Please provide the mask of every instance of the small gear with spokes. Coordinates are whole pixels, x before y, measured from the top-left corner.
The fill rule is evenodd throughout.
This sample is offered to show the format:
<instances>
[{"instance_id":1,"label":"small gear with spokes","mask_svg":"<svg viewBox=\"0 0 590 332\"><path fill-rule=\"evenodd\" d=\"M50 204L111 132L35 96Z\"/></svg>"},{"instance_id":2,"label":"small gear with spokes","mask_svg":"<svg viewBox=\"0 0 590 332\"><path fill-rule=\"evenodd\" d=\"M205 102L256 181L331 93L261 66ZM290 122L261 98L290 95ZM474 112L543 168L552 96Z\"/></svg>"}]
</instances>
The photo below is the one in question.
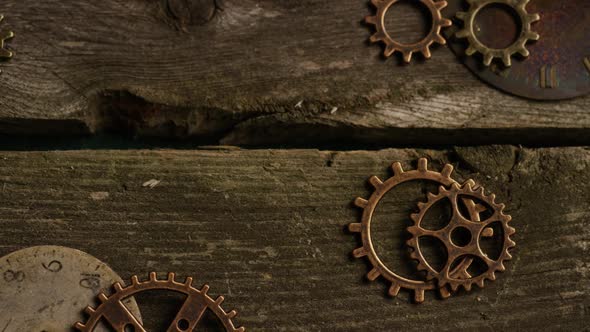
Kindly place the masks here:
<instances>
[{"instance_id":1,"label":"small gear with spokes","mask_svg":"<svg viewBox=\"0 0 590 332\"><path fill-rule=\"evenodd\" d=\"M442 185L437 195L428 193L428 202L419 204L419 212L411 215L414 225L409 227L408 231L412 234L412 238L406 242L413 251L410 256L418 261L418 269L426 271L429 280L436 279L440 288L449 285L454 292L461 286L469 291L474 283L483 289L485 280L496 280L496 272L505 270L504 262L512 258L509 250L515 246L515 242L509 237L515 233L515 229L507 224L512 220L509 215L504 214L505 205L496 203L494 194L487 195L482 187L474 189L472 183L466 183L462 186L454 182L448 190ZM448 199L452 208L452 218L446 226L438 230L425 229L421 224L428 210L443 199ZM439 271L432 267L425 258L420 248L419 241L423 237L432 237L441 241L446 249L447 260L443 268ZM459 207L459 200L465 198L474 201L480 201L491 208L493 212L490 217L482 221L463 216ZM458 278L453 275L453 267L456 262L463 262L468 257L482 259L486 266L485 271L477 276L464 278ZM481 237L489 237L493 231L492 224L500 224L503 233L502 250L496 259L491 258L481 249L480 242ZM464 243L455 243L452 234L458 230L468 232L468 241Z\"/></svg>"},{"instance_id":2,"label":"small gear with spokes","mask_svg":"<svg viewBox=\"0 0 590 332\"><path fill-rule=\"evenodd\" d=\"M528 57L530 53L526 47L527 42L539 40L540 35L532 31L532 23L540 20L539 14L529 14L526 9L526 6L531 0L467 0L470 6L467 12L457 12L456 17L464 22L464 27L455 34L456 38L467 39L469 45L465 53L470 56L478 52L483 55L483 64L489 67L494 59L501 59L506 67L510 67L512 64L511 57L518 53L524 57ZM483 8L496 4L509 6L515 11L520 21L520 32L517 39L508 47L499 49L491 48L485 45L477 38L476 31L476 18Z\"/></svg>"},{"instance_id":3,"label":"small gear with spokes","mask_svg":"<svg viewBox=\"0 0 590 332\"><path fill-rule=\"evenodd\" d=\"M451 296L446 287L439 287L431 280L424 281L406 278L394 272L385 265L376 253L371 237L371 223L376 207L383 197L391 190L401 184L409 181L422 180L430 181L448 187L458 182L451 177L454 167L447 163L439 173L428 169L428 163L426 158L420 158L416 170L404 171L400 163L396 162L392 166L394 175L384 182L374 176L368 180L375 189L368 200L360 197L355 200L355 205L363 210L361 222L349 224L348 228L351 233L361 233L362 246L353 251L353 256L357 258L367 257L374 268L367 274L367 278L372 281L381 276L391 283L388 293L392 296L397 296L401 288L414 291L414 298L417 303L423 303L425 291L438 289L443 298ZM456 266L450 274L457 278L469 278L467 271L472 260L467 258ZM469 180L470 185L475 185L474 181ZM473 209L478 208L473 204Z\"/></svg>"},{"instance_id":4,"label":"small gear with spokes","mask_svg":"<svg viewBox=\"0 0 590 332\"><path fill-rule=\"evenodd\" d=\"M430 46L435 42L444 45L446 41L441 34L442 27L447 27L452 25L451 21L442 17L441 11L449 4L445 1L427 0L419 0L429 11L432 18L431 29L427 36L415 43L402 43L398 41L388 33L385 24L385 18L387 13L398 0L371 0L371 3L377 8L377 12L375 16L366 16L365 22L375 26L377 31L369 38L372 43L383 42L385 45L384 56L389 57L396 52L402 53L404 61L409 64L414 53L421 52L426 59L431 58Z\"/></svg>"},{"instance_id":5,"label":"small gear with spokes","mask_svg":"<svg viewBox=\"0 0 590 332\"><path fill-rule=\"evenodd\" d=\"M14 32L5 30L0 30L0 59L9 59L13 57L13 52L9 51L10 50L5 49L5 41L14 38L15 35ZM1 23L5 16L1 15L0 16L0 23Z\"/></svg>"},{"instance_id":6,"label":"small gear with spokes","mask_svg":"<svg viewBox=\"0 0 590 332\"><path fill-rule=\"evenodd\" d=\"M211 310L217 317L226 330L230 332L245 332L245 327L236 328L231 320L238 314L235 310L227 312L220 306L224 300L223 296L219 296L215 300L208 295L209 285L204 285L201 289L197 289L192 286L193 279L189 277L182 283L175 281L175 273L169 273L167 279L159 280L156 273L151 272L147 281L140 281L136 275L131 278L132 283L125 287L118 282L113 285L114 293L109 296L102 292L97 296L101 303L95 308L88 306L85 310L89 317L86 323L78 322L74 326L78 331L89 332L93 331L98 322L104 319L116 332L125 332L131 330L137 332L147 332L121 301L144 291L159 290L170 291L186 295L185 302L178 313L167 331L193 331L206 310Z\"/></svg>"}]
</instances>

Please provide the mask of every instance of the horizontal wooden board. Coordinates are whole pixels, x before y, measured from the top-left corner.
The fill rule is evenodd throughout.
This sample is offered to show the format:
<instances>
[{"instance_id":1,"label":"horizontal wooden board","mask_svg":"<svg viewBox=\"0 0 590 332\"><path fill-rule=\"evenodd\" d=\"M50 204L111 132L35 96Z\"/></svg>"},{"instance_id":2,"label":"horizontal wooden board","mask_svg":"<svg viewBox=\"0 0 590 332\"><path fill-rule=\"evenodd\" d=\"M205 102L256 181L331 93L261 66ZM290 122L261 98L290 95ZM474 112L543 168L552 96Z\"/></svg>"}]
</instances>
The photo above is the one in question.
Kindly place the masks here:
<instances>
[{"instance_id":1,"label":"horizontal wooden board","mask_svg":"<svg viewBox=\"0 0 590 332\"><path fill-rule=\"evenodd\" d=\"M524 149L504 146L444 150L395 150L343 152L308 150L251 150L223 149L188 151L114 151L0 152L0 256L27 246L46 244L63 245L81 249L108 263L126 279L135 274L177 272L181 277L194 276L198 285L208 281L213 295L225 295L224 307L240 311L235 321L253 331L424 330L586 330L590 319L590 254L589 250L590 150L586 148ZM371 174L387 179L392 161L401 161L406 169L414 169L417 158L427 156L433 170L448 161L457 167L456 179L474 178L506 203L516 228L514 258L495 282L467 294L463 292L445 301L428 294L424 305L412 304L406 291L393 299L386 296L387 284L382 280L368 282L364 277L369 270L365 261L351 258L351 251L359 245L359 239L346 231L346 225L359 219L359 211L350 204L356 196L366 197L371 193L366 181ZM437 188L421 183L404 185L390 194L377 211L373 232L377 248L391 267L404 274L411 273L403 243L409 214L426 192ZM154 296L159 300L141 307L147 324L165 325L158 317L167 298ZM152 188L143 185L152 178L161 182Z\"/></svg>"},{"instance_id":2,"label":"horizontal wooden board","mask_svg":"<svg viewBox=\"0 0 590 332\"><path fill-rule=\"evenodd\" d=\"M590 139L586 129L590 126L590 97L555 103L534 102L503 94L477 80L446 47L435 47L430 61L417 60L409 66L400 65L399 57L384 61L381 46L369 45L367 41L372 32L361 23L364 16L373 12L367 1L345 0L316 1L238 0L149 0L82 2L84 1L2 1L0 11L7 17L1 27L14 30L17 37L7 44L17 53L13 60L0 64L3 72L0 81L0 134L73 134L112 131L150 136L201 137L232 145L294 144L315 142L319 140L390 144L429 143L424 137L436 133L443 142L454 144L466 140L490 143L534 143L558 140L587 144ZM424 27L420 17L401 9L391 26L392 34L414 37Z\"/></svg>"}]
</instances>

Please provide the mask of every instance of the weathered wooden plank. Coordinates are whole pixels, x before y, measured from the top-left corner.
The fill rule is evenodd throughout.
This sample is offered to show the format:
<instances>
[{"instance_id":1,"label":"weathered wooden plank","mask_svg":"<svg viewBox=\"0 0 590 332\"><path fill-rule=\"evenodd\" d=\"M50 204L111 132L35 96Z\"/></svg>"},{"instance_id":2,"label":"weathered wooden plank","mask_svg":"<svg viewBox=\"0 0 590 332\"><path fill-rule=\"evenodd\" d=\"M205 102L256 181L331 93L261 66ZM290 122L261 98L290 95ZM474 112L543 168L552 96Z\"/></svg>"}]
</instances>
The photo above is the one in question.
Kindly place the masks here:
<instances>
[{"instance_id":1,"label":"weathered wooden plank","mask_svg":"<svg viewBox=\"0 0 590 332\"><path fill-rule=\"evenodd\" d=\"M471 136L482 142L494 134L496 142L525 143L561 139L570 142L589 141L586 129L590 126L589 97L556 103L535 102L508 96L485 85L472 76L446 47L435 47L431 61L418 61L408 66L398 66L399 59L382 60L382 47L366 44L371 31L359 22L371 11L366 0L325 1L227 0L208 23L203 23L211 14L213 0L169 1L49 1L13 0L0 3L0 11L6 15L4 27L13 29L18 36L9 44L17 54L12 61L1 64L3 72L0 82L0 132L5 133L83 133L106 130L129 131L142 135L192 136L213 138L226 144L259 144L292 142L306 135L316 140L329 135L333 141L382 141L386 144L425 141L420 136L436 133L444 140L456 142ZM411 11L401 11L391 33L414 35L420 29L419 16L411 15ZM406 132L412 128L425 129L418 135ZM472 134L469 129L482 130L482 135Z\"/></svg>"},{"instance_id":2,"label":"weathered wooden plank","mask_svg":"<svg viewBox=\"0 0 590 332\"><path fill-rule=\"evenodd\" d=\"M126 279L136 273L177 271L181 276L194 275L198 283L209 282L213 293L226 295L225 307L241 311L236 321L252 330L280 331L355 330L578 330L588 329L590 306L589 253L590 150L586 148L530 149L497 146L446 151L420 150L397 150L338 152L309 150L291 151L270 150L124 151L0 152L0 255L29 245L56 244L80 248L107 262ZM448 161L458 167L457 179L474 178L505 202L517 228L515 258L507 264L508 270L486 288L441 301L428 294L426 303L417 306L408 302L409 293L402 292L398 299L387 298L385 282L366 282L367 264L349 257L359 240L345 231L346 224L358 220L359 212L351 206L353 198L370 194L365 180L372 174L386 179L390 162L400 160L408 170L420 156L429 156L433 169ZM409 213L430 187L418 184L402 186L379 207L373 231L377 248L394 268L407 273L402 243ZM148 322L154 324L162 302L141 307ZM152 190L141 185L151 178L163 181Z\"/></svg>"}]
</instances>

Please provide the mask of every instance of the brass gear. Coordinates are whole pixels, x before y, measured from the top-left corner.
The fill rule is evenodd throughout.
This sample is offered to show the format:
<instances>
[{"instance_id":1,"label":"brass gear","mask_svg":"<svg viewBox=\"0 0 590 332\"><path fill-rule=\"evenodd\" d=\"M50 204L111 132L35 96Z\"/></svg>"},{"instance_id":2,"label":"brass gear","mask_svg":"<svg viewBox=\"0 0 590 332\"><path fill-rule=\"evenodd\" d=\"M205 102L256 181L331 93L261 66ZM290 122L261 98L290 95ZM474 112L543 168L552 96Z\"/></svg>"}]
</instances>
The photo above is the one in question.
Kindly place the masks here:
<instances>
[{"instance_id":1,"label":"brass gear","mask_svg":"<svg viewBox=\"0 0 590 332\"><path fill-rule=\"evenodd\" d=\"M505 270L504 262L512 258L509 250L515 246L515 242L509 237L515 233L515 229L507 224L511 221L511 217L503 212L505 205L496 203L494 194L486 195L482 187L474 189L471 183L466 183L462 186L455 182L448 190L441 185L438 195L428 194L428 202L418 204L419 212L410 216L415 224L407 229L413 236L407 243L413 250L410 256L418 261L418 270L425 270L429 279L437 279L439 287L450 286L454 292L462 285L468 292L474 283L482 289L486 280L496 280L496 272ZM427 211L438 202L446 198L450 201L452 208L452 216L449 224L439 230L428 230L420 226ZM438 271L429 264L424 257L419 245L419 237L434 237L443 243L447 252L447 261L442 269ZM476 220L470 220L461 215L458 205L458 200L465 197L483 202L491 207L493 211L493 215L484 221ZM490 236L490 225L497 222L501 223L504 237L502 251L496 260L489 258L482 250L480 246L480 238ZM466 257L478 257L486 263L488 269L483 273L475 277L461 278L454 277L452 269L455 262L460 259L462 263ZM460 246L454 243L451 237L452 232L458 228L462 228L468 230L471 236L470 242L464 246Z\"/></svg>"},{"instance_id":2,"label":"brass gear","mask_svg":"<svg viewBox=\"0 0 590 332\"><path fill-rule=\"evenodd\" d=\"M360 197L356 198L354 204L363 210L361 222L349 224L348 228L351 233L361 233L362 246L353 251L353 257L358 258L367 257L374 268L366 275L369 280L373 281L382 276L391 283L388 294L395 297L402 288L414 291L414 300L418 303L423 302L425 291L439 289L440 295L444 298L451 296L446 287L439 287L431 280L426 281L409 279L399 275L389 269L379 258L374 248L370 234L370 230L373 213L381 199L393 188L403 183L416 180L428 180L444 186L450 186L458 182L451 178L454 167L447 163L440 172L428 170L428 162L426 158L419 158L417 170L404 171L400 163L396 162L392 166L394 175L384 182L374 176L368 180L375 189L368 200ZM459 264L450 274L460 279L470 277L466 271L472 260L468 258ZM468 180L470 184L475 185L474 181Z\"/></svg>"},{"instance_id":3,"label":"brass gear","mask_svg":"<svg viewBox=\"0 0 590 332\"><path fill-rule=\"evenodd\" d=\"M419 0L430 12L432 19L431 29L427 36L415 43L408 44L397 41L387 32L385 25L385 16L391 6L401 0L371 0L371 2L377 9L377 14L374 16L366 16L365 22L375 26L377 31L369 38L372 43L383 42L386 46L384 52L385 57L390 57L395 51L402 53L404 61L409 64L414 53L421 52L426 59L431 58L430 46L435 42L443 45L447 42L440 33L443 27L447 27L452 25L451 21L442 17L441 11L449 4L445 1L427 0Z\"/></svg>"},{"instance_id":4,"label":"brass gear","mask_svg":"<svg viewBox=\"0 0 590 332\"><path fill-rule=\"evenodd\" d=\"M525 45L530 41L535 41L540 38L539 34L532 31L532 23L540 20L539 14L529 14L526 9L526 6L530 0L467 0L470 6L467 12L457 12L456 17L464 22L464 28L456 33L455 37L467 39L469 45L465 53L470 56L478 52L483 55L483 64L489 67L495 58L501 59L506 67L511 67L511 58L514 54L518 53L527 58L530 54ZM500 49L491 48L483 44L477 37L475 32L476 28L475 20L479 12L484 8L494 4L500 4L510 6L517 14L520 20L521 26L521 30L518 38L510 46Z\"/></svg>"},{"instance_id":5,"label":"brass gear","mask_svg":"<svg viewBox=\"0 0 590 332\"><path fill-rule=\"evenodd\" d=\"M86 323L77 322L74 327L80 331L89 332L93 331L98 322L103 319L107 322L118 332L124 332L132 327L134 332L142 332L146 331L133 315L126 308L121 301L140 292L155 290L163 290L175 292L187 295L185 302L167 331L193 331L207 308L214 313L228 332L245 332L245 327L235 328L232 319L237 315L236 311L225 312L220 305L224 299L222 295L214 300L207 293L209 286L205 285L199 290L192 286L193 279L189 277L184 283L175 282L175 273L169 273L167 279L158 281L156 272L151 272L149 276L149 280L141 282L136 275L131 278L132 284L125 287L119 283L113 284L114 292L110 297L102 292L97 296L101 302L97 309L89 306L84 311L90 316Z\"/></svg>"},{"instance_id":6,"label":"brass gear","mask_svg":"<svg viewBox=\"0 0 590 332\"><path fill-rule=\"evenodd\" d=\"M4 44L6 40L13 38L15 35L12 31L0 30L0 59L9 59L13 57L13 52L10 51L4 48L5 46ZM4 17L5 16L1 15L0 14L0 21L1 23Z\"/></svg>"}]
</instances>

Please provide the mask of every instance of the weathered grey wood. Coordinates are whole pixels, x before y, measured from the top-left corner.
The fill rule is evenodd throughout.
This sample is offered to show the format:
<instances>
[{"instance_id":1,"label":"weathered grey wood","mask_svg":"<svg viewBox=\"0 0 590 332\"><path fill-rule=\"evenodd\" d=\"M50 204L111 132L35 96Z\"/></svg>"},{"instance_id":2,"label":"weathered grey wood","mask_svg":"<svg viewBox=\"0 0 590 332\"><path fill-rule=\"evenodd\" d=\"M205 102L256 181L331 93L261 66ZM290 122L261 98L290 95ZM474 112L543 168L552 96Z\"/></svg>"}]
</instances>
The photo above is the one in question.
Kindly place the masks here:
<instances>
[{"instance_id":1,"label":"weathered grey wood","mask_svg":"<svg viewBox=\"0 0 590 332\"><path fill-rule=\"evenodd\" d=\"M306 144L319 141L391 144L428 143L428 135L437 134L439 143L497 142L546 144L559 138L564 143L588 144L590 120L589 97L558 103L531 102L498 92L474 78L446 47L435 47L431 61L418 61L408 66L399 66L399 59L382 60L382 47L367 44L371 31L360 22L371 11L367 1L348 0L328 1L227 0L212 14L213 0L206 0L56 1L9 0L0 3L0 10L6 17L3 27L13 29L18 36L8 45L17 53L12 61L0 64L3 71L0 81L0 133L72 134L112 130L144 135L204 137L227 144ZM419 18L404 11L391 28L393 33L415 35Z\"/></svg>"},{"instance_id":2,"label":"weathered grey wood","mask_svg":"<svg viewBox=\"0 0 590 332\"><path fill-rule=\"evenodd\" d=\"M0 152L0 255L29 245L54 244L79 248L107 262L126 279L136 273L177 271L181 276L195 275L197 283L210 282L212 294L226 295L225 307L241 311L235 320L252 331L417 330L588 330L590 318L590 262L588 221L590 217L590 150L586 148L520 149L506 145L450 151L406 150L359 151L355 152L257 150L137 151L8 152ZM365 180L372 174L386 179L390 162L400 160L408 170L420 156L429 156L433 169L448 161L458 167L457 179L472 177L498 195L498 200L506 203L517 229L515 259L507 263L508 270L486 288L441 301L430 295L422 306L408 303L408 292L393 300L385 296L387 286L382 281L369 283L362 277L369 271L365 262L349 257L359 241L344 228L360 216L350 202L356 197L370 194ZM375 239L386 260L401 270L402 239L410 210L429 188L420 184L403 186L379 208L374 227ZM159 305L142 306L144 317L154 323ZM142 185L152 178L162 183L151 189Z\"/></svg>"}]
</instances>

